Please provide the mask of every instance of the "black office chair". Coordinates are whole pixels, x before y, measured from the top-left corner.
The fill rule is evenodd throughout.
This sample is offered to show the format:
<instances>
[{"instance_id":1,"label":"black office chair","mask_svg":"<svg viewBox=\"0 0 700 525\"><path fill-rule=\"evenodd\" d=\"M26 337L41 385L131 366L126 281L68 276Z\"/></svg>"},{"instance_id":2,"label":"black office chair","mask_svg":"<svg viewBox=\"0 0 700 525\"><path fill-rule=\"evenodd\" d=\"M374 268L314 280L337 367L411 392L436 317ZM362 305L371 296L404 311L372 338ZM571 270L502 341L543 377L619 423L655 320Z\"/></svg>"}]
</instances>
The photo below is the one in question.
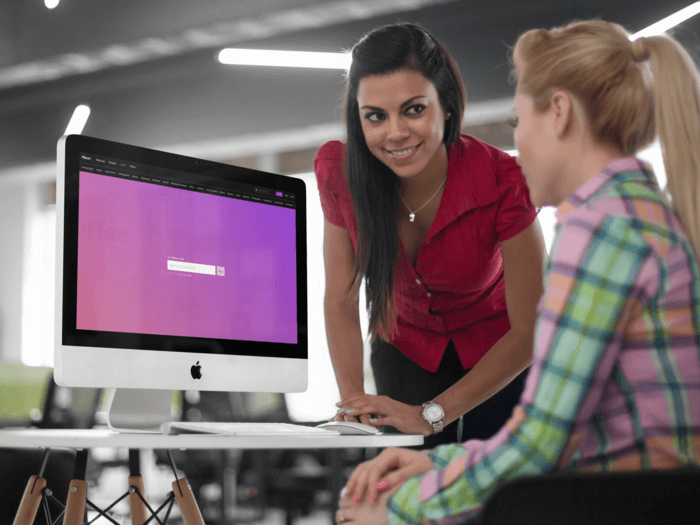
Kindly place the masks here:
<instances>
[{"instance_id":1,"label":"black office chair","mask_svg":"<svg viewBox=\"0 0 700 525\"><path fill-rule=\"evenodd\" d=\"M668 524L679 525L700 523L700 467L685 467L680 469L664 471L618 472L588 474L560 473L542 476L525 476L502 482L486 501L477 521L480 525L504 525L516 523L520 525L597 525L618 524L651 525Z\"/></svg>"}]
</instances>

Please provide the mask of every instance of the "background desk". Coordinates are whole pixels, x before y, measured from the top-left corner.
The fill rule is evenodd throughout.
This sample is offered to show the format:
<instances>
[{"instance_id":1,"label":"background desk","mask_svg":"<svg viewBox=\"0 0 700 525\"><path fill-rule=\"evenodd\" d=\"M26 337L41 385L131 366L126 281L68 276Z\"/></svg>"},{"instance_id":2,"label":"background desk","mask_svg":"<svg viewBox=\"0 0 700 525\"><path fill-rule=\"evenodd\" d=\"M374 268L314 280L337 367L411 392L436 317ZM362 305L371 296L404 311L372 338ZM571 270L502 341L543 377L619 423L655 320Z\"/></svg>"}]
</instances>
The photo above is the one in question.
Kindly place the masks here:
<instances>
[{"instance_id":1,"label":"background desk","mask_svg":"<svg viewBox=\"0 0 700 525\"><path fill-rule=\"evenodd\" d=\"M80 449L103 448L146 449L326 449L331 449L331 472L330 485L333 502L337 501L342 482L340 459L340 449L355 448L380 448L392 446L414 446L423 444L423 436L397 434L326 436L277 435L273 436L236 436L201 434L161 435L163 434L119 434L106 429L77 430L67 429L54 430L32 429L1 429L0 434L0 447L15 448L69 448ZM22 485L27 480L15 480ZM329 521L333 523L332 512Z\"/></svg>"}]
</instances>

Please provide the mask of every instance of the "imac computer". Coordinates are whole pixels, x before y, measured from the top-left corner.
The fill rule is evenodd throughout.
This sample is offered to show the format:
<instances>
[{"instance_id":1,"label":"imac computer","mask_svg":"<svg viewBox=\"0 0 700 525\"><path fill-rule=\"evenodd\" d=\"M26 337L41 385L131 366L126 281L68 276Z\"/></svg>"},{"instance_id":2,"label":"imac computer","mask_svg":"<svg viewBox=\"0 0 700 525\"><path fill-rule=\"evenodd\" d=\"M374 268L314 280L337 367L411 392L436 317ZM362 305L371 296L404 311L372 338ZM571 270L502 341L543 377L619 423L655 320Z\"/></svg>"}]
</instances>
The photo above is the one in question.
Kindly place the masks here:
<instances>
[{"instance_id":1,"label":"imac computer","mask_svg":"<svg viewBox=\"0 0 700 525\"><path fill-rule=\"evenodd\" d=\"M60 385L78 387L115 387L110 399L109 424L114 430L159 431L161 423L170 420L172 390L264 392L301 392L306 390L308 367L306 225L306 196L303 180L79 135L69 135L59 139L57 155L57 226L55 380Z\"/></svg>"}]
</instances>

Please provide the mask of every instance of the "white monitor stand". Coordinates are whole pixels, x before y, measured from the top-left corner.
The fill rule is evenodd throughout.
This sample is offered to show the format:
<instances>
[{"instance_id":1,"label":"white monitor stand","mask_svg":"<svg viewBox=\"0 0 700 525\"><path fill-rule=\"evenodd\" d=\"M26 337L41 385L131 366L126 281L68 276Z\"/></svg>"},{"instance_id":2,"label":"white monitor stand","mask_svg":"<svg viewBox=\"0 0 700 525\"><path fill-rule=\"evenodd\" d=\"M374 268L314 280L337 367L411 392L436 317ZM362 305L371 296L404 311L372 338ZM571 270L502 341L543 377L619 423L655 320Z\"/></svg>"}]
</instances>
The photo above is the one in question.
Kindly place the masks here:
<instances>
[{"instance_id":1,"label":"white monitor stand","mask_svg":"<svg viewBox=\"0 0 700 525\"><path fill-rule=\"evenodd\" d=\"M107 419L108 427L113 431L121 433L161 433L161 424L172 421L171 411L173 394L172 390L113 388L109 393L107 405Z\"/></svg>"}]
</instances>

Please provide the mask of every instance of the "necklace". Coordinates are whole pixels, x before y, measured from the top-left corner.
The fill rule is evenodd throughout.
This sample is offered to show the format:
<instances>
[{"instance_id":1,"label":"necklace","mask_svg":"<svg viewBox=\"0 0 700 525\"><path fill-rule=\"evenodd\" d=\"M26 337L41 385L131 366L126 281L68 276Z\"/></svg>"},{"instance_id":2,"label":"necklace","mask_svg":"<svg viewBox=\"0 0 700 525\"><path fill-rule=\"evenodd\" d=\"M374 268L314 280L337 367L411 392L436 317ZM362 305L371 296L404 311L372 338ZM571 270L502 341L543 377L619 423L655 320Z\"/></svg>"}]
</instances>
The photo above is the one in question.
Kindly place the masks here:
<instances>
[{"instance_id":1,"label":"necklace","mask_svg":"<svg viewBox=\"0 0 700 525\"><path fill-rule=\"evenodd\" d=\"M414 211L408 205L404 198L400 194L400 196L406 207L410 211L409 218L410 222L414 222L415 218L415 214L428 204L434 198L445 183L447 178L447 176L438 187L432 196L422 205Z\"/></svg>"}]
</instances>

